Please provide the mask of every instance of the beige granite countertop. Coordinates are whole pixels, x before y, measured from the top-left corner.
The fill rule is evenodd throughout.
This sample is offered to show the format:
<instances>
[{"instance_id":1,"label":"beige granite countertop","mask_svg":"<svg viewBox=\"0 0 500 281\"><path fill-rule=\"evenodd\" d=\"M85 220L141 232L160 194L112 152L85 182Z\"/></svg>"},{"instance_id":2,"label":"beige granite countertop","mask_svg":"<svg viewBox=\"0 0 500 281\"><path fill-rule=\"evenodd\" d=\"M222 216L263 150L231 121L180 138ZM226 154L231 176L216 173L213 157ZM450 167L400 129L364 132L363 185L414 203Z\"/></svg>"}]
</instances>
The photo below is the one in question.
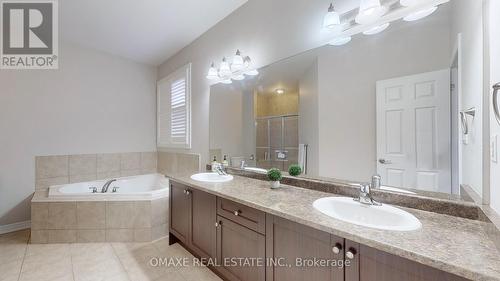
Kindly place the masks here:
<instances>
[{"instance_id":1,"label":"beige granite countertop","mask_svg":"<svg viewBox=\"0 0 500 281\"><path fill-rule=\"evenodd\" d=\"M268 182L234 175L234 180L224 183L207 183L190 180L190 174L174 173L165 175L173 180L207 192L263 211L296 222L399 256L448 272L473 280L481 281L492 280L500 281L500 253L486 232L490 223L467 219L407 208L401 208L416 216L422 222L422 228L416 231L404 232L379 230L355 225L332 218L321 213L312 207L312 203L318 198L336 196L332 194L285 185L277 190L272 190Z\"/></svg>"}]
</instances>

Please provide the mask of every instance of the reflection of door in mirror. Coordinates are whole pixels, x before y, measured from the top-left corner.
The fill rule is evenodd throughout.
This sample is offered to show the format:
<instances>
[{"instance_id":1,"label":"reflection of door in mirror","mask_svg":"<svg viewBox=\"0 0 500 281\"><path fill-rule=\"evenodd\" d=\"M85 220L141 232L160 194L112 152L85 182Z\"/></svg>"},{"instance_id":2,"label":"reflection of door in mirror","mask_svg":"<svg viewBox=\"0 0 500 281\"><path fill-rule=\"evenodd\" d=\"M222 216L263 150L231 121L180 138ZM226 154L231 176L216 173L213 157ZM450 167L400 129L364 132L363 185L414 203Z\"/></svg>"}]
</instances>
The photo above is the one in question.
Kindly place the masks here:
<instances>
[{"instance_id":1,"label":"reflection of door in mirror","mask_svg":"<svg viewBox=\"0 0 500 281\"><path fill-rule=\"evenodd\" d=\"M451 193L451 144L450 119L451 115L450 102L450 69L391 79L377 82L377 158L377 172L382 176L383 184L398 187L411 187L423 190Z\"/></svg>"}]
</instances>

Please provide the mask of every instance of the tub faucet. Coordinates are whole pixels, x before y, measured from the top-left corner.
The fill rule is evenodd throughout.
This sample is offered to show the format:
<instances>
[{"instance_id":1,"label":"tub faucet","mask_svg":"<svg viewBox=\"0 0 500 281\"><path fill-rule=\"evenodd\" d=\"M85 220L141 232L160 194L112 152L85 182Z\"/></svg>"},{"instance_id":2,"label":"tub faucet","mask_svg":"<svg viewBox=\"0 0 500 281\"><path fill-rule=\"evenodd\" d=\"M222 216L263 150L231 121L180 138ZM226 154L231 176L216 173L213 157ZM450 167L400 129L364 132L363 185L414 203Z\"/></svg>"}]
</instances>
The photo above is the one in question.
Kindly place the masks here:
<instances>
[{"instance_id":1,"label":"tub faucet","mask_svg":"<svg viewBox=\"0 0 500 281\"><path fill-rule=\"evenodd\" d=\"M111 184L112 183L118 180L114 179L110 179L112 180L108 180L103 186L101 190L101 193L105 193L107 192L109 187Z\"/></svg>"}]
</instances>

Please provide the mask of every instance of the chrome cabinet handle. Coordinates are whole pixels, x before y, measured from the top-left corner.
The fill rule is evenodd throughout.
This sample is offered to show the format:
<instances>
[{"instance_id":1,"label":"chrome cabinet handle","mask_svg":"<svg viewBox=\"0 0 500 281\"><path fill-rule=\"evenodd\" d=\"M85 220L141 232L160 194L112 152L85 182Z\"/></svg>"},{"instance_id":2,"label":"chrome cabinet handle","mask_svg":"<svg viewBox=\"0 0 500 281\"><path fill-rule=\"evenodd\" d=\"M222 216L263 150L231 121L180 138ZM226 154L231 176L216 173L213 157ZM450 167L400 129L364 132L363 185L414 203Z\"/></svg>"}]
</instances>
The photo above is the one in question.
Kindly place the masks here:
<instances>
[{"instance_id":1,"label":"chrome cabinet handle","mask_svg":"<svg viewBox=\"0 0 500 281\"><path fill-rule=\"evenodd\" d=\"M498 83L493 86L493 99L492 97L493 108L495 116L496 119L500 126L500 113L498 101L498 93L500 90L500 83Z\"/></svg>"},{"instance_id":2,"label":"chrome cabinet handle","mask_svg":"<svg viewBox=\"0 0 500 281\"><path fill-rule=\"evenodd\" d=\"M185 194L186 192L186 196L187 194L188 196L192 193L191 192L190 190L186 190Z\"/></svg>"},{"instance_id":3,"label":"chrome cabinet handle","mask_svg":"<svg viewBox=\"0 0 500 281\"><path fill-rule=\"evenodd\" d=\"M240 210L236 210L235 212L234 210L234 215L236 216L240 216L238 215L242 212Z\"/></svg>"},{"instance_id":4,"label":"chrome cabinet handle","mask_svg":"<svg viewBox=\"0 0 500 281\"><path fill-rule=\"evenodd\" d=\"M350 249L347 253L346 251L346 255L345 253L347 259L352 260L353 260L356 254L356 251L354 249Z\"/></svg>"},{"instance_id":5,"label":"chrome cabinet handle","mask_svg":"<svg viewBox=\"0 0 500 281\"><path fill-rule=\"evenodd\" d=\"M378 163L385 164L392 164L392 161L384 159L380 158L382 159L377 160L380 162Z\"/></svg>"},{"instance_id":6,"label":"chrome cabinet handle","mask_svg":"<svg viewBox=\"0 0 500 281\"><path fill-rule=\"evenodd\" d=\"M223 222L215 222L215 227L218 228L222 223Z\"/></svg>"},{"instance_id":7,"label":"chrome cabinet handle","mask_svg":"<svg viewBox=\"0 0 500 281\"><path fill-rule=\"evenodd\" d=\"M332 252L335 254L339 254L342 249L342 245L338 243L332 248Z\"/></svg>"}]
</instances>

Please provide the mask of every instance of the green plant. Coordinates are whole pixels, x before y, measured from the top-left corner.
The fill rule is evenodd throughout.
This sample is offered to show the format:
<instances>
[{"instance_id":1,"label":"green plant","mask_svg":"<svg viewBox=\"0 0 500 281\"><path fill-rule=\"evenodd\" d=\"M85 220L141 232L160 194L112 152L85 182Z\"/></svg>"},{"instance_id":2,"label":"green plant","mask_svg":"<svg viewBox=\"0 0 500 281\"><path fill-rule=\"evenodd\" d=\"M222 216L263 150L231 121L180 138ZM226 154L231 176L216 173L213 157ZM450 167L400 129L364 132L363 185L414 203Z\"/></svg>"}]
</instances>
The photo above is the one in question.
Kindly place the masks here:
<instances>
[{"instance_id":1,"label":"green plant","mask_svg":"<svg viewBox=\"0 0 500 281\"><path fill-rule=\"evenodd\" d=\"M302 172L302 170L300 166L296 164L292 165L290 165L289 168L288 173L289 171L289 175L293 176L297 176L301 174Z\"/></svg>"},{"instance_id":2,"label":"green plant","mask_svg":"<svg viewBox=\"0 0 500 281\"><path fill-rule=\"evenodd\" d=\"M267 173L268 179L271 181L280 181L282 178L282 174L280 170L275 168L271 168Z\"/></svg>"}]
</instances>

